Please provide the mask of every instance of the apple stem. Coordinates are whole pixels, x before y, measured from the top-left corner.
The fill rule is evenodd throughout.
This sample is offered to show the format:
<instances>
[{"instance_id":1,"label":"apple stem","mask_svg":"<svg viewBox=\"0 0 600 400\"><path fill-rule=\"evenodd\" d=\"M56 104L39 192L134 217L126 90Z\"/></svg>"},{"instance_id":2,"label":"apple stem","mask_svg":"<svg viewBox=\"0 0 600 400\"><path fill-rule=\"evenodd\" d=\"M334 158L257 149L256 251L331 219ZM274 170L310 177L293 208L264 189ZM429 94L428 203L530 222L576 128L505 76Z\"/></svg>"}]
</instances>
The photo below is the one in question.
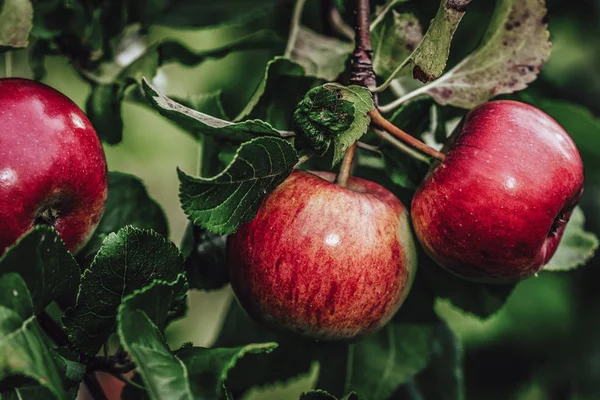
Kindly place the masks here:
<instances>
[{"instance_id":1,"label":"apple stem","mask_svg":"<svg viewBox=\"0 0 600 400\"><path fill-rule=\"evenodd\" d=\"M354 142L347 150L345 154L341 164L340 169L336 177L335 183L342 187L346 187L349 179L351 175L352 165L354 157L356 147L358 146Z\"/></svg>"},{"instance_id":2,"label":"apple stem","mask_svg":"<svg viewBox=\"0 0 600 400\"><path fill-rule=\"evenodd\" d=\"M12 53L11 51L7 51L4 55L5 71L5 77L8 78L12 77Z\"/></svg>"},{"instance_id":3,"label":"apple stem","mask_svg":"<svg viewBox=\"0 0 600 400\"><path fill-rule=\"evenodd\" d=\"M372 125L389 133L397 138L409 146L426 154L440 161L444 159L445 155L410 135L399 128L383 117L377 109L373 109L369 113Z\"/></svg>"}]
</instances>

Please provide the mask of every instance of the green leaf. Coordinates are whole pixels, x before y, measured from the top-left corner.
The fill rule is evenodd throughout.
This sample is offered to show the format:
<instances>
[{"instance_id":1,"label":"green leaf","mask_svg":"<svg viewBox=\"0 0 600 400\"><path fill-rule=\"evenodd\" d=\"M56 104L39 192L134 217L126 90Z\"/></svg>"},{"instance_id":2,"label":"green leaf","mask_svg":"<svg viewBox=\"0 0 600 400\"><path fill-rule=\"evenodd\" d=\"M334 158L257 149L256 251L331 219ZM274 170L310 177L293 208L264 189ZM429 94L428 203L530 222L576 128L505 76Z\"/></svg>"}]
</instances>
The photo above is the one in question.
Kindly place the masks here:
<instances>
[{"instance_id":1,"label":"green leaf","mask_svg":"<svg viewBox=\"0 0 600 400\"><path fill-rule=\"evenodd\" d=\"M23 237L0 258L0 276L10 272L19 273L26 283L34 305L34 312L37 314L44 310L49 304L55 300L63 298L69 300L75 299L80 277L80 268L55 230L47 226L37 225Z\"/></svg>"},{"instance_id":2,"label":"green leaf","mask_svg":"<svg viewBox=\"0 0 600 400\"><path fill-rule=\"evenodd\" d=\"M418 375L411 383L411 391L420 393L421 398L428 399L459 400L463 400L466 398L465 387L465 382L463 368L463 348L457 337L445 323L441 323L436 330L431 360L429 366Z\"/></svg>"},{"instance_id":3,"label":"green leaf","mask_svg":"<svg viewBox=\"0 0 600 400\"><path fill-rule=\"evenodd\" d=\"M230 306L215 345L217 347L236 347L243 346L247 343L270 342L277 342L279 346L267 357L254 356L250 355L240 360L236 366L229 375L228 388L235 393L239 395L254 387L286 382L302 374L306 374L310 370L315 354L320 351L319 343L289 335L276 333L268 329L251 319L235 300Z\"/></svg>"},{"instance_id":4,"label":"green leaf","mask_svg":"<svg viewBox=\"0 0 600 400\"><path fill-rule=\"evenodd\" d=\"M339 399L323 390L316 390L310 392L304 393L300 396L300 400L337 400ZM354 393L350 393L341 400L359 400L359 396Z\"/></svg>"},{"instance_id":5,"label":"green leaf","mask_svg":"<svg viewBox=\"0 0 600 400\"><path fill-rule=\"evenodd\" d=\"M427 366L431 357L435 325L425 324L403 324L393 321L385 326L381 331L354 344L341 344L331 345L320 357L320 375L317 387L339 396L349 391L354 391L361 397L375 400L382 399L388 399L400 385L404 384Z\"/></svg>"},{"instance_id":6,"label":"green leaf","mask_svg":"<svg viewBox=\"0 0 600 400\"><path fill-rule=\"evenodd\" d=\"M170 8L169 12L165 14L164 19L160 22L166 25L180 27L184 26L191 27L204 28L213 27L219 25L246 25L250 22L258 21L265 19L269 20L273 18L282 7L290 8L288 4L284 1L278 0L224 0L216 2L210 1L185 0L176 2Z\"/></svg>"},{"instance_id":7,"label":"green leaf","mask_svg":"<svg viewBox=\"0 0 600 400\"><path fill-rule=\"evenodd\" d=\"M276 130L268 123L258 120L251 120L235 123L229 122L200 112L184 106L167 97L162 94L144 79L143 86L147 99L156 110L164 116L183 128L187 130L196 137L204 134L230 140L243 141L251 139L259 136L292 136L291 132L280 132Z\"/></svg>"},{"instance_id":8,"label":"green leaf","mask_svg":"<svg viewBox=\"0 0 600 400\"><path fill-rule=\"evenodd\" d=\"M63 388L57 365L48 348L43 333L36 320L34 306L32 299L25 282L18 274L10 272L0 276L0 382L15 376L20 376L32 379L50 391L55 398L66 399L66 395Z\"/></svg>"},{"instance_id":9,"label":"green leaf","mask_svg":"<svg viewBox=\"0 0 600 400\"><path fill-rule=\"evenodd\" d=\"M186 46L176 41L164 41L158 45L158 49L160 56L161 64L165 64L171 62L177 62L184 65L191 66L197 65L207 60L222 58L233 52L247 50L274 49L283 49L285 46L285 41L274 31L263 29L264 30L255 31L234 40L221 47L217 48L200 51L192 51Z\"/></svg>"},{"instance_id":10,"label":"green leaf","mask_svg":"<svg viewBox=\"0 0 600 400\"><path fill-rule=\"evenodd\" d=\"M253 219L261 204L264 197L287 178L298 161L298 155L292 146L286 141L282 139L269 137L261 137L242 144L238 150L233 160L223 172L211 178L194 178L178 170L180 182L180 200L185 213L195 224L218 234L229 234L235 232L239 225Z\"/></svg>"},{"instance_id":11,"label":"green leaf","mask_svg":"<svg viewBox=\"0 0 600 400\"><path fill-rule=\"evenodd\" d=\"M29 33L32 27L33 13L33 8L30 0L5 0L0 3L0 48L4 47L15 48L24 48L28 46L28 41Z\"/></svg>"},{"instance_id":12,"label":"green leaf","mask_svg":"<svg viewBox=\"0 0 600 400\"><path fill-rule=\"evenodd\" d=\"M77 255L77 259L82 266L87 267L91 264L106 237L111 233L116 232L129 224L141 229L151 229L168 238L169 234L168 224L165 213L157 202L150 197L144 185L140 179L132 175L119 172L109 172L109 187L107 200L102 218L92 237L86 246Z\"/></svg>"},{"instance_id":13,"label":"green leaf","mask_svg":"<svg viewBox=\"0 0 600 400\"><path fill-rule=\"evenodd\" d=\"M298 63L283 57L276 57L271 60L267 64L264 77L259 84L243 110L239 114L234 121L240 121L249 117L258 118L274 123L273 121L284 121L285 117L271 115L277 112L270 105L272 100L283 91L286 97L290 97L290 92L284 90L285 85L304 86L296 83L293 78L303 78L305 74L304 68ZM281 108L283 103L274 102Z\"/></svg>"},{"instance_id":14,"label":"green leaf","mask_svg":"<svg viewBox=\"0 0 600 400\"><path fill-rule=\"evenodd\" d=\"M455 306L470 314L482 319L487 318L503 307L506 301L514 289L515 285L498 285L477 283L465 280L452 274L440 267L428 256L421 251L418 256L419 262L419 272L429 288L430 291L434 293L436 297L449 300Z\"/></svg>"},{"instance_id":15,"label":"green leaf","mask_svg":"<svg viewBox=\"0 0 600 400\"><path fill-rule=\"evenodd\" d=\"M251 344L235 348L214 348L210 349L198 347L183 348L175 352L176 357L181 360L187 369L189 376L189 381L193 392L197 397L204 398L223 398L225 393L230 400L231 397L227 390L227 381L229 373L235 366L239 359L249 354L263 354L271 352L278 347L276 343L263 343L259 344Z\"/></svg>"},{"instance_id":16,"label":"green leaf","mask_svg":"<svg viewBox=\"0 0 600 400\"><path fill-rule=\"evenodd\" d=\"M346 149L366 133L370 122L368 114L374 107L372 95L368 89L357 86L346 87L336 83L329 83L310 90L306 95L305 99L299 103L293 118L294 127L299 134L301 139L322 156L333 143L334 147L334 156L333 161L334 165L342 159Z\"/></svg>"},{"instance_id":17,"label":"green leaf","mask_svg":"<svg viewBox=\"0 0 600 400\"><path fill-rule=\"evenodd\" d=\"M438 103L444 105L448 104L464 108L471 108L488 100L496 95L515 92L524 89L528 84L536 79L539 72L550 56L551 47L547 26L545 1L536 0L500 0L481 46L436 81L424 88Z\"/></svg>"},{"instance_id":18,"label":"green leaf","mask_svg":"<svg viewBox=\"0 0 600 400\"><path fill-rule=\"evenodd\" d=\"M105 240L92 265L84 273L75 307L67 310L63 320L72 343L80 351L88 355L95 355L115 328L117 309L125 297L155 280L173 281L183 270L183 259L175 245L154 232L127 226L116 233L110 234Z\"/></svg>"},{"instance_id":19,"label":"green leaf","mask_svg":"<svg viewBox=\"0 0 600 400\"><path fill-rule=\"evenodd\" d=\"M300 26L298 32L290 58L298 64L303 67L307 76L311 76L329 81L335 81L340 74L344 71L348 58L354 47L352 43L342 41L338 39L320 34L306 27Z\"/></svg>"},{"instance_id":20,"label":"green leaf","mask_svg":"<svg viewBox=\"0 0 600 400\"><path fill-rule=\"evenodd\" d=\"M401 13L392 10L384 15L380 22L372 28L373 66L377 76L385 78L391 75L396 68L413 53L423 38L422 29L417 18L413 14Z\"/></svg>"},{"instance_id":21,"label":"green leaf","mask_svg":"<svg viewBox=\"0 0 600 400\"><path fill-rule=\"evenodd\" d=\"M584 230L585 218L583 212L580 207L576 207L573 212L564 232L558 248L556 252L549 262L543 269L547 271L562 271L574 269L585 264L592 258L599 245L598 237L592 233Z\"/></svg>"},{"instance_id":22,"label":"green leaf","mask_svg":"<svg viewBox=\"0 0 600 400\"><path fill-rule=\"evenodd\" d=\"M162 334L168 310L175 297L185 288L185 281L182 274L175 283L157 281L127 297L119 308L118 329L122 344L131 356L144 383L150 399L178 398L185 399L208 398L223 398L225 383L229 371L244 354L271 352L277 345L273 343L249 345L232 349L210 349L194 347L186 347L172 354Z\"/></svg>"}]
</instances>

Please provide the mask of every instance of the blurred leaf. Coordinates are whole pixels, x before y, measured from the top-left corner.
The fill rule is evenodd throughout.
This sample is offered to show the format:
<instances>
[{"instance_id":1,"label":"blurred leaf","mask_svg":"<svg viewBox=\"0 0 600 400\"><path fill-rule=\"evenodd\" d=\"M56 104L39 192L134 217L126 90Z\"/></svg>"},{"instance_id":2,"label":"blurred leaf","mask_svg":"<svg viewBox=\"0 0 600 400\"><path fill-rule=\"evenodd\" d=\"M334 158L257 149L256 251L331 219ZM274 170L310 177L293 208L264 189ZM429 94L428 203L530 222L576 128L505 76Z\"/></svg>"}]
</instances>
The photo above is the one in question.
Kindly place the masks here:
<instances>
[{"instance_id":1,"label":"blurred leaf","mask_svg":"<svg viewBox=\"0 0 600 400\"><path fill-rule=\"evenodd\" d=\"M0 48L4 47L15 48L24 48L28 46L28 39L29 33L32 27L33 13L33 8L30 0L3 0L0 4Z\"/></svg>"},{"instance_id":2,"label":"blurred leaf","mask_svg":"<svg viewBox=\"0 0 600 400\"><path fill-rule=\"evenodd\" d=\"M31 230L23 237L0 258L0 276L10 272L18 273L26 283L32 299L35 314L39 314L52 302L60 298L75 299L80 278L80 269L73 257L67 250L64 243L54 228L43 225L38 225Z\"/></svg>"},{"instance_id":3,"label":"blurred leaf","mask_svg":"<svg viewBox=\"0 0 600 400\"><path fill-rule=\"evenodd\" d=\"M203 290L213 290L221 288L229 282L229 276L226 264L226 236L213 233L200 227L193 226L193 245L194 247L185 263L187 275L191 288Z\"/></svg>"},{"instance_id":4,"label":"blurred leaf","mask_svg":"<svg viewBox=\"0 0 600 400\"><path fill-rule=\"evenodd\" d=\"M34 306L30 294L24 281L18 274L10 272L0 276L0 339L0 381L4 381L8 378L18 376L26 377L32 379L49 390L55 398L62 399L67 398L63 388L57 365L48 348L43 333L36 320Z\"/></svg>"},{"instance_id":5,"label":"blurred leaf","mask_svg":"<svg viewBox=\"0 0 600 400\"><path fill-rule=\"evenodd\" d=\"M171 62L177 62L189 66L194 66L210 59L215 59L222 58L233 52L237 51L278 48L283 49L285 45L285 41L275 32L265 29L250 33L234 40L219 48L197 51L192 51L186 46L176 41L164 41L158 45L158 49L160 56L161 64L165 64Z\"/></svg>"},{"instance_id":6,"label":"blurred leaf","mask_svg":"<svg viewBox=\"0 0 600 400\"><path fill-rule=\"evenodd\" d=\"M193 347L183 348L175 352L175 356L184 364L188 372L190 385L193 392L197 398L223 398L225 393L228 399L232 398L228 391L227 382L229 373L235 366L237 362L247 354L263 354L272 352L277 347L277 343L262 343L260 344L250 344L235 348L209 348Z\"/></svg>"},{"instance_id":7,"label":"blurred leaf","mask_svg":"<svg viewBox=\"0 0 600 400\"><path fill-rule=\"evenodd\" d=\"M466 398L463 365L463 349L457 337L445 323L441 323L436 330L432 353L431 361L428 367L415 377L410 383L410 388L404 387L394 396L399 400L412 400L416 398L428 399L451 400L463 400ZM416 391L420 396L413 396Z\"/></svg>"},{"instance_id":8,"label":"blurred leaf","mask_svg":"<svg viewBox=\"0 0 600 400\"><path fill-rule=\"evenodd\" d=\"M349 391L354 391L362 398L377 400L388 399L400 385L404 384L427 366L431 357L435 325L423 324L402 324L392 321L385 326L382 330L354 344L332 344L320 354L319 359L321 372L316 387L326 390L330 393L340 396Z\"/></svg>"},{"instance_id":9,"label":"blurred leaf","mask_svg":"<svg viewBox=\"0 0 600 400\"><path fill-rule=\"evenodd\" d=\"M346 66L346 62L354 47L352 43L342 41L338 39L317 33L306 27L300 26L298 32L290 58L304 68L307 76L312 76L329 81L335 81L338 76L343 72Z\"/></svg>"},{"instance_id":10,"label":"blurred leaf","mask_svg":"<svg viewBox=\"0 0 600 400\"><path fill-rule=\"evenodd\" d=\"M111 233L105 240L92 265L84 273L75 307L67 310L63 320L72 343L78 350L87 355L95 355L114 330L116 322L117 310L124 297L155 280L173 281L183 270L183 259L175 245L154 232L127 226L116 233Z\"/></svg>"},{"instance_id":11,"label":"blurred leaf","mask_svg":"<svg viewBox=\"0 0 600 400\"><path fill-rule=\"evenodd\" d=\"M336 83L329 83L310 90L303 101L299 103L294 116L294 126L304 140L322 156L333 142L334 147L333 165L337 164L343 157L346 149L367 132L370 121L368 114L374 107L372 95L368 89L357 86L350 86L346 87Z\"/></svg>"},{"instance_id":12,"label":"blurred leaf","mask_svg":"<svg viewBox=\"0 0 600 400\"><path fill-rule=\"evenodd\" d=\"M405 60L409 57L421 42L423 38L422 29L417 18L413 14L401 13L392 10L372 29L373 57L373 66L375 71L378 76L385 78L391 75L394 70Z\"/></svg>"},{"instance_id":13,"label":"blurred leaf","mask_svg":"<svg viewBox=\"0 0 600 400\"><path fill-rule=\"evenodd\" d=\"M432 292L438 297L449 300L455 306L470 314L480 318L487 318L503 307L506 301L514 289L515 285L498 285L477 283L465 280L454 275L448 272L438 265L428 256L421 251L419 254L419 272Z\"/></svg>"},{"instance_id":14,"label":"blurred leaf","mask_svg":"<svg viewBox=\"0 0 600 400\"><path fill-rule=\"evenodd\" d=\"M429 164L397 150L386 146L382 151L384 156L386 171L389 175L391 180L396 184L402 187L415 190L420 185L427 173L429 168Z\"/></svg>"},{"instance_id":15,"label":"blurred leaf","mask_svg":"<svg viewBox=\"0 0 600 400\"><path fill-rule=\"evenodd\" d=\"M267 341L272 342L277 342L279 346L266 357L249 355L239 361L235 368L230 372L227 386L235 394L235 398L241 397L243 393L252 387L269 385L275 383L286 382L309 371L315 354L319 351L319 346L316 342L289 335L276 333L260 325L251 319L241 307L238 302L233 301L228 311L215 346L220 347L235 347L242 346L247 343L254 343Z\"/></svg>"},{"instance_id":16,"label":"blurred leaf","mask_svg":"<svg viewBox=\"0 0 600 400\"><path fill-rule=\"evenodd\" d=\"M184 129L189 131L197 137L201 134L209 135L225 139L242 141L251 139L261 135L276 136L288 136L292 134L288 132L280 132L276 130L268 123L258 120L250 120L234 123L219 119L184 106L170 99L162 94L144 79L143 86L147 98L151 105L164 116L171 120Z\"/></svg>"},{"instance_id":17,"label":"blurred leaf","mask_svg":"<svg viewBox=\"0 0 600 400\"><path fill-rule=\"evenodd\" d=\"M471 108L486 101L499 94L510 93L524 89L528 84L536 79L539 72L550 56L551 47L547 26L545 1L537 0L499 0L492 21L480 47L440 78L426 87L428 93L441 105L449 104L465 108Z\"/></svg>"},{"instance_id":18,"label":"blurred leaf","mask_svg":"<svg viewBox=\"0 0 600 400\"><path fill-rule=\"evenodd\" d=\"M270 123L283 129L291 123L291 112L288 117L286 114L286 105L293 103L294 108L300 98L295 97L303 96L310 87L305 87L312 83L313 78L308 79L305 75L304 68L298 63L283 57L276 57L269 61L266 67L264 77L257 87L244 108L234 120L239 121L249 117L262 119Z\"/></svg>"},{"instance_id":19,"label":"blurred leaf","mask_svg":"<svg viewBox=\"0 0 600 400\"><path fill-rule=\"evenodd\" d=\"M161 21L161 24L180 27L192 27L205 28L226 25L245 25L253 21L273 18L282 7L290 8L285 0L221 0L216 2L212 1L183 0L174 3Z\"/></svg>"},{"instance_id":20,"label":"blurred leaf","mask_svg":"<svg viewBox=\"0 0 600 400\"><path fill-rule=\"evenodd\" d=\"M325 391L319 390L304 393L300 396L300 400L337 400L339 399ZM359 400L359 396L354 393L350 393L341 400Z\"/></svg>"},{"instance_id":21,"label":"blurred leaf","mask_svg":"<svg viewBox=\"0 0 600 400\"><path fill-rule=\"evenodd\" d=\"M233 233L240 224L247 222L254 218L265 196L288 177L298 160L298 155L292 146L283 139L271 137L260 137L244 143L240 147L233 161L219 174L211 178L194 178L178 170L179 178L181 182L180 191L180 200L185 213L195 224L218 234L226 234Z\"/></svg>"},{"instance_id":22,"label":"blurred leaf","mask_svg":"<svg viewBox=\"0 0 600 400\"><path fill-rule=\"evenodd\" d=\"M119 172L109 172L109 183L108 196L103 215L100 222L88 244L77 255L77 259L82 267L88 268L106 237L111 233L116 232L128 225L134 226L141 229L151 229L168 238L169 234L168 224L165 213L157 202L150 197L144 185L140 179L132 175Z\"/></svg>"},{"instance_id":23,"label":"blurred leaf","mask_svg":"<svg viewBox=\"0 0 600 400\"><path fill-rule=\"evenodd\" d=\"M556 252L549 262L543 269L547 271L563 271L573 269L584 264L592 258L599 245L598 236L584 230L585 217L580 207L576 207L573 212L564 232L558 248Z\"/></svg>"}]
</instances>

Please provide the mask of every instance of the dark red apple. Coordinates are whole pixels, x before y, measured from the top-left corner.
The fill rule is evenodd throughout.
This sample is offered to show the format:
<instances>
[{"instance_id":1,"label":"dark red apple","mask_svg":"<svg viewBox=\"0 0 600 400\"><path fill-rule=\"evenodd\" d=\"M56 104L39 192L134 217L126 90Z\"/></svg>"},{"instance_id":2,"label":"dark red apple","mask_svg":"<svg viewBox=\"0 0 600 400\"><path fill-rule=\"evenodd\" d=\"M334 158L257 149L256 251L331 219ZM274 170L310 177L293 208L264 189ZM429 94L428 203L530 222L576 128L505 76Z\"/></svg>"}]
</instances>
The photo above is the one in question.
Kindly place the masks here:
<instances>
[{"instance_id":1,"label":"dark red apple","mask_svg":"<svg viewBox=\"0 0 600 400\"><path fill-rule=\"evenodd\" d=\"M570 216L583 191L583 165L578 151L573 141L557 122L536 107L514 101L493 101L469 111L462 128L443 161L426 179L413 198L411 213L416 234L427 252L439 265L460 276L471 280L492 283L514 282L535 274L548 262L556 250Z\"/></svg>"},{"instance_id":2,"label":"dark red apple","mask_svg":"<svg viewBox=\"0 0 600 400\"><path fill-rule=\"evenodd\" d=\"M0 79L0 255L35 224L47 224L55 227L70 251L75 252L83 246L93 232L102 214L107 194L107 168L102 146L90 122L79 108L61 93L43 84L23 79Z\"/></svg>"},{"instance_id":3,"label":"dark red apple","mask_svg":"<svg viewBox=\"0 0 600 400\"><path fill-rule=\"evenodd\" d=\"M416 270L416 257L407 211L400 201L388 190L375 183L355 177L350 179L346 189L333 183L334 175L330 173L295 171L290 177L265 198L256 217L228 238L227 247L229 273L233 288L241 304L252 317L278 330L291 331L306 336L322 340L349 339L376 331L389 321L408 295Z\"/></svg>"}]
</instances>

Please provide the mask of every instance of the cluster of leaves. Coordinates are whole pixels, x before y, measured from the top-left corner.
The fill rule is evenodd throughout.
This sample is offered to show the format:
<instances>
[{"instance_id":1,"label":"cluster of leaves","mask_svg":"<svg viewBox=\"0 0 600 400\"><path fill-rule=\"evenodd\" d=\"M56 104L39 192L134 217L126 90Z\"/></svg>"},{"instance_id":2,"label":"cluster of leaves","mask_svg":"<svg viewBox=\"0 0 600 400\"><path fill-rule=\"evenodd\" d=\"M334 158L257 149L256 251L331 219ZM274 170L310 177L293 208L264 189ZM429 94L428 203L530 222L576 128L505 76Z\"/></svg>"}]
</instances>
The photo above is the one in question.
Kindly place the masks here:
<instances>
[{"instance_id":1,"label":"cluster of leaves","mask_svg":"<svg viewBox=\"0 0 600 400\"><path fill-rule=\"evenodd\" d=\"M16 15L10 38L0 26L0 46L26 47L29 28L35 66L40 66L43 56L57 52L66 55L92 87L86 110L104 142L116 145L122 138L121 103L125 98L147 104L204 144L205 165L199 178L179 171L181 206L195 226L186 239L196 239L182 253L159 235L169 235L164 215L135 177L112 173L106 213L89 245L73 260L53 231L38 227L0 259L0 291L6 316L2 337L23 337L21 341L0 341L0 367L3 396L26 393L67 399L93 364L94 357L114 331L137 368L134 380L145 388L145 393L130 384L124 394L136 398L217 398L241 395L252 387L286 381L307 372L316 362L320 371L315 391L301 396L308 399L464 398L461 344L433 309L441 298L465 313L484 320L501 309L514 286L490 286L463 281L440 269L421 251L418 277L404 307L382 331L357 343L321 344L272 333L256 325L233 303L214 348L185 347L171 352L163 336L166 324L184 313L187 287L210 291L227 284L223 254L224 236L253 218L262 201L307 156L313 156L304 166L327 169L336 164L350 144L359 139L378 150L361 152L355 174L383 183L407 205L429 166L429 159L406 157L403 145L379 132L367 132L373 100L368 89L331 84L343 73L353 46L348 40L322 34L294 20L291 1L202 1L126 2L115 8L114 2L72 1L33 2L34 15L29 1L5 0L0 21ZM374 66L380 80L392 90L379 96L393 123L438 148L467 110L495 96L521 90L534 79L550 54L544 4L538 0L500 0L478 48L447 70L452 39L470 1L443 1L424 33L416 16L401 11L407 1L392 0L379 9L371 26L374 48ZM241 50L268 49L274 56L265 66L264 76L243 107L227 117L219 95L195 94L187 100L168 98L150 81L164 63L177 62L191 66ZM117 61L131 35L141 35L153 23L203 30L217 24L241 24L251 33L210 51L194 52L174 40L149 45L124 66ZM583 213L578 209L548 270L566 270L585 263L598 245L597 237L585 231ZM62 321L74 349L62 343L49 343L37 317L54 300L65 309ZM566 125L582 111L567 104L538 101L538 105ZM585 146L599 130L569 129L579 146ZM16 258L35 257L28 272L16 267ZM227 164L218 160L218 150L229 155ZM55 261L40 257L47 252L56 256ZM66 15L78 23L65 24Z\"/></svg>"}]
</instances>

